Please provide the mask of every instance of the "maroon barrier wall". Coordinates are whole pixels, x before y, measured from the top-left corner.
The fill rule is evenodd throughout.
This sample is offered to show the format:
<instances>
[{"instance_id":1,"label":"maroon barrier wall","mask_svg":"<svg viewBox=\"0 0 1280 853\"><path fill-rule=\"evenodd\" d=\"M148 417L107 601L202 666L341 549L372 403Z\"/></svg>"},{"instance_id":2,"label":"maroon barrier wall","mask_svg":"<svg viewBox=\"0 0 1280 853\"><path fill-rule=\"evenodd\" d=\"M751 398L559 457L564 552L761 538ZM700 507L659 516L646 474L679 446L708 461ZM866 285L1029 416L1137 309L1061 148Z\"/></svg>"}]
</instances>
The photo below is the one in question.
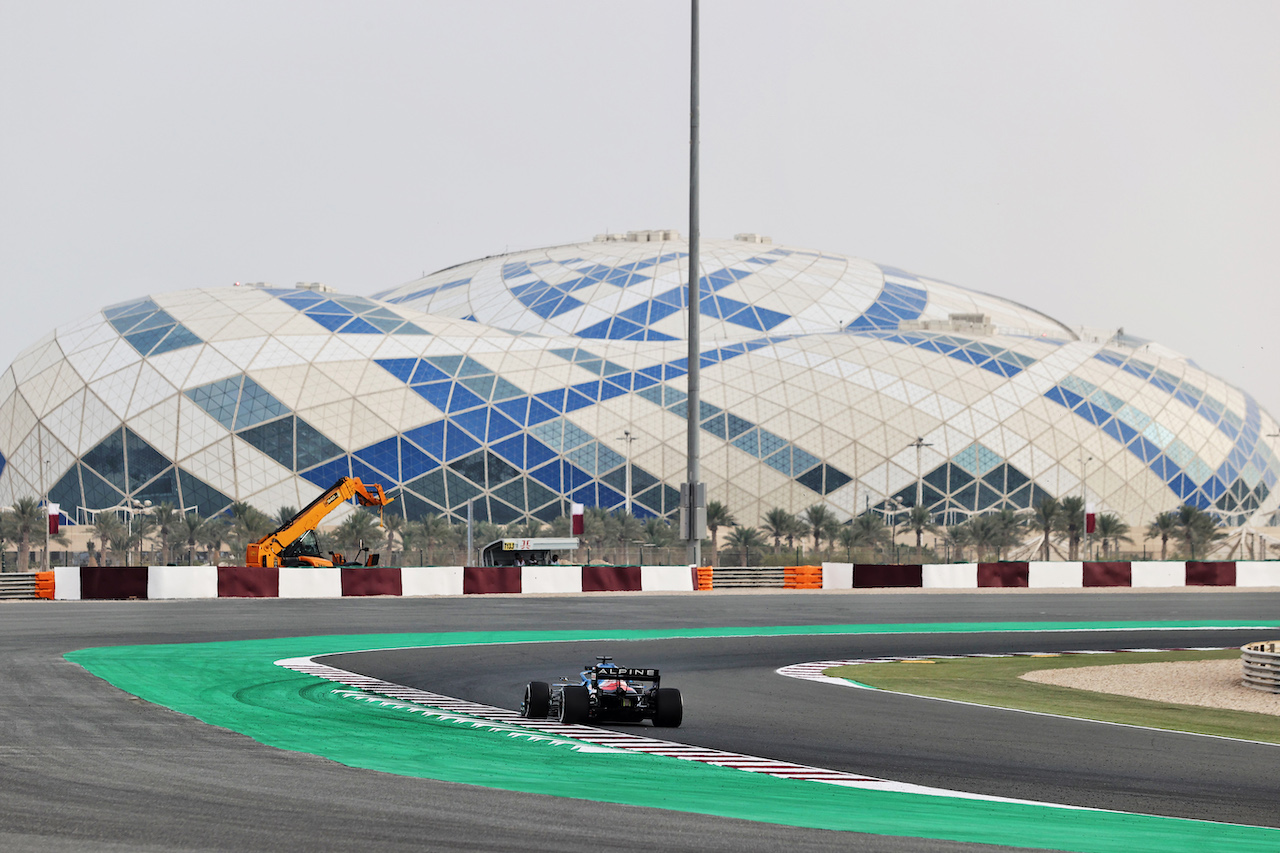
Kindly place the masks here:
<instances>
[{"instance_id":1,"label":"maroon barrier wall","mask_svg":"<svg viewBox=\"0 0 1280 853\"><path fill-rule=\"evenodd\" d=\"M398 596L402 595L402 576L399 568L389 567L341 567L341 588L343 596L360 596L383 595Z\"/></svg>"},{"instance_id":2,"label":"maroon barrier wall","mask_svg":"<svg viewBox=\"0 0 1280 853\"><path fill-rule=\"evenodd\" d=\"M148 577L149 569L145 567L82 567L80 568L81 590L81 599L146 599L148 595Z\"/></svg>"},{"instance_id":3,"label":"maroon barrier wall","mask_svg":"<svg viewBox=\"0 0 1280 853\"><path fill-rule=\"evenodd\" d=\"M279 596L279 568L249 567L225 567L221 566L217 568L218 576L218 597L264 597L275 598Z\"/></svg>"},{"instance_id":4,"label":"maroon barrier wall","mask_svg":"<svg viewBox=\"0 0 1280 853\"><path fill-rule=\"evenodd\" d=\"M1185 585L1190 586L1234 586L1236 582L1236 564L1232 562L1211 562L1189 561L1186 564L1186 572Z\"/></svg>"},{"instance_id":5,"label":"maroon barrier wall","mask_svg":"<svg viewBox=\"0 0 1280 853\"><path fill-rule=\"evenodd\" d=\"M582 566L582 592L615 591L641 591L641 571L639 566Z\"/></svg>"},{"instance_id":6,"label":"maroon barrier wall","mask_svg":"<svg viewBox=\"0 0 1280 853\"><path fill-rule=\"evenodd\" d=\"M977 580L978 587L1029 587L1029 566L1027 562L1007 562L985 563L978 563Z\"/></svg>"},{"instance_id":7,"label":"maroon barrier wall","mask_svg":"<svg viewBox=\"0 0 1280 853\"><path fill-rule=\"evenodd\" d=\"M518 567L463 567L463 594L522 593L522 569Z\"/></svg>"},{"instance_id":8,"label":"maroon barrier wall","mask_svg":"<svg viewBox=\"0 0 1280 853\"><path fill-rule=\"evenodd\" d=\"M855 564L853 570L853 588L871 588L922 587L922 565L897 565Z\"/></svg>"},{"instance_id":9,"label":"maroon barrier wall","mask_svg":"<svg viewBox=\"0 0 1280 853\"><path fill-rule=\"evenodd\" d=\"M1083 562L1083 587L1098 587L1117 586L1128 587L1132 585L1132 570L1130 562Z\"/></svg>"}]
</instances>

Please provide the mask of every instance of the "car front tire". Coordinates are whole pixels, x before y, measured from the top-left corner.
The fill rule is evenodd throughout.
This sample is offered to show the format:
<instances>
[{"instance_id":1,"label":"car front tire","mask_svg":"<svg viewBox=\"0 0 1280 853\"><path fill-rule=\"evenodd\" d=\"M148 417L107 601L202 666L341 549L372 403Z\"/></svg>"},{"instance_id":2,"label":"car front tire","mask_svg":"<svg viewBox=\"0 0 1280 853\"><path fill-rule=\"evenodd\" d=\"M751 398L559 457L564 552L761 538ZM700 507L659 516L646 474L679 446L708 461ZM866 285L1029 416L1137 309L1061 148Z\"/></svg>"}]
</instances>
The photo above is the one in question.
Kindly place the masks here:
<instances>
[{"instance_id":1,"label":"car front tire","mask_svg":"<svg viewBox=\"0 0 1280 853\"><path fill-rule=\"evenodd\" d=\"M528 718L544 718L549 714L550 700L550 688L548 683L534 681L526 685L524 696L520 711L522 716Z\"/></svg>"}]
</instances>

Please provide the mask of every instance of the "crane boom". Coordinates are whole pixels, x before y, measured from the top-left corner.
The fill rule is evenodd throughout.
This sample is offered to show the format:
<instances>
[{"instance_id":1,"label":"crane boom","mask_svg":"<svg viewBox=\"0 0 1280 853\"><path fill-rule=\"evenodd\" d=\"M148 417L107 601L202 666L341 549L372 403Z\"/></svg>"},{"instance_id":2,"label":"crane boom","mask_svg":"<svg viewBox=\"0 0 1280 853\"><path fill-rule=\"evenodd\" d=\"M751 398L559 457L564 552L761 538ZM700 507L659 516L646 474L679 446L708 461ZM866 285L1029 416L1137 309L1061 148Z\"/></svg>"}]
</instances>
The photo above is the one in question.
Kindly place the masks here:
<instances>
[{"instance_id":1,"label":"crane boom","mask_svg":"<svg viewBox=\"0 0 1280 853\"><path fill-rule=\"evenodd\" d=\"M336 483L274 531L248 547L246 555L246 566L276 567L285 565L333 566L333 562L320 554L314 532L319 523L342 502L353 498L363 506L385 507L395 499L386 497L381 484L366 485L357 477L342 477Z\"/></svg>"}]
</instances>

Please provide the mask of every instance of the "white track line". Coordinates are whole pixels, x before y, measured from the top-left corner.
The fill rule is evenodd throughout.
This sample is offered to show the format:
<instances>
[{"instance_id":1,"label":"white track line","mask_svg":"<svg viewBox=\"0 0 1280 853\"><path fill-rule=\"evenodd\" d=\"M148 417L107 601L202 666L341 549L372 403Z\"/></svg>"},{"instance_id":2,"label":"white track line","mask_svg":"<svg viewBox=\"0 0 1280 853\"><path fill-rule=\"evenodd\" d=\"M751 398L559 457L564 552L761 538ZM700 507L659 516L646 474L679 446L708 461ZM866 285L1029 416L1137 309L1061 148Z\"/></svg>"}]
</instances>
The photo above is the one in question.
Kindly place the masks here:
<instances>
[{"instance_id":1,"label":"white track line","mask_svg":"<svg viewBox=\"0 0 1280 853\"><path fill-rule=\"evenodd\" d=\"M1222 647L1172 647L1163 649L1137 648L1102 650L1078 650L1047 653L1041 652L1019 652L996 654L897 656L857 659L831 660L797 663L776 670L777 674L798 679L873 690L878 689L857 683L849 679L824 675L825 670L836 667L867 664L920 661L931 660L956 660L970 658L1038 657L1054 657L1078 655L1098 655L1128 652L1203 651L1221 651Z\"/></svg>"},{"instance_id":2,"label":"white track line","mask_svg":"<svg viewBox=\"0 0 1280 853\"><path fill-rule=\"evenodd\" d=\"M997 797L916 785L867 776L678 743L622 732L617 732L584 725L565 725L550 719L525 718L517 712L476 703L373 678L315 662L310 656L275 660L279 666L376 695L470 719L577 741L600 747L672 758L767 775L782 779L811 781L847 787L997 802L1022 803L1070 809L1079 807ZM832 666L850 662L837 661L793 665L799 667ZM848 686L849 681L822 677L818 669L818 676L806 675L809 680L826 680Z\"/></svg>"}]
</instances>

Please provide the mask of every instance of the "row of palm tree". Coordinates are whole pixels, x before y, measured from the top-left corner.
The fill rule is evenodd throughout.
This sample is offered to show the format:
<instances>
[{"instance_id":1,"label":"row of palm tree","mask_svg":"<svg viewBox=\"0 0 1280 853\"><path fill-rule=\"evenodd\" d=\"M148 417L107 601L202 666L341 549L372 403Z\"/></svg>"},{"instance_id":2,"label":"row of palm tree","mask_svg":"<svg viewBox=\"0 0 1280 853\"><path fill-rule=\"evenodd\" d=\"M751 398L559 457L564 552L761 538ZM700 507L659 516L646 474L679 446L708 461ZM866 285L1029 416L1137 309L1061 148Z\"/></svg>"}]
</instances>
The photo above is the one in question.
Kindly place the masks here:
<instances>
[{"instance_id":1,"label":"row of palm tree","mask_svg":"<svg viewBox=\"0 0 1280 853\"><path fill-rule=\"evenodd\" d=\"M0 512L0 564L3 564L3 554L7 548L7 543L14 543L17 557L15 571L26 572L30 567L32 549L38 546L43 547L48 529L48 517L44 507L36 498L24 497L15 501L13 506ZM65 536L53 536L55 542L65 545L67 541Z\"/></svg>"},{"instance_id":2,"label":"row of palm tree","mask_svg":"<svg viewBox=\"0 0 1280 853\"><path fill-rule=\"evenodd\" d=\"M726 543L746 565L749 550L766 547L765 537L771 538L775 555L780 553L783 540L789 552L798 540L813 536L813 554L830 553L837 546L846 549L846 555L859 548L872 550L893 544L899 530L914 533L917 559L922 557L924 533L943 536L943 541L960 561L971 551L979 559L1003 559L1006 553L1025 544L1030 532L1038 535L1040 559L1049 560L1055 541L1067 544L1066 559L1077 560L1086 535L1099 545L1103 560L1120 553L1121 543L1133 544L1130 525L1114 513L1096 514L1093 532L1088 532L1084 498L1072 495L1061 499L1045 498L1030 513L1005 509L972 517L948 527L937 523L927 507L910 507L896 513L868 512L842 523L826 505L813 505L798 515L777 507L766 512L761 528L739 526L727 508L711 500L707 507L713 566L719 558L717 527L732 527ZM1181 553L1193 559L1212 543L1226 537L1211 514L1186 503L1176 510L1159 514L1146 530L1146 538L1161 540L1160 560L1168 559L1170 539L1180 546Z\"/></svg>"},{"instance_id":3,"label":"row of palm tree","mask_svg":"<svg viewBox=\"0 0 1280 853\"><path fill-rule=\"evenodd\" d=\"M828 506L816 503L797 515L777 507L766 512L760 527L740 525L725 503L708 501L707 526L712 565L720 564L720 531L727 530L725 547L745 565L771 545L774 556L811 537L814 555L830 554L839 546L850 557L855 549L873 550L893 545L900 530L914 534L917 559L922 559L924 532L939 536L959 560L969 553L999 560L1010 550L1024 544L1029 533L1037 534L1040 558L1048 561L1056 543L1066 543L1066 559L1077 560L1086 525L1084 500L1077 496L1044 499L1029 512L1000 511L976 516L949 526L937 524L927 507L909 507L895 513L868 512L842 523ZM225 549L234 557L295 515L295 507L281 507L273 517L242 501L217 517L205 518L165 503L124 518L112 512L98 513L91 528L90 557L100 565L135 564L148 544L159 563L218 562ZM385 550L388 564L404 553L418 552L419 561L429 564L445 556L450 563L465 558L466 526L435 514L413 522L391 512L379 518L370 512L356 511L322 537L334 550L349 554L363 546ZM626 512L587 508L581 540L591 554L629 561L632 545L669 550L679 544L675 528L662 518L638 519ZM1214 542L1225 537L1210 514L1189 504L1160 514L1147 527L1144 538L1161 541L1160 559L1168 559L1170 542L1192 560ZM8 541L16 545L18 571L28 571L32 548L43 544L47 520L42 503L28 496L0 514L0 552ZM547 524L533 519L504 526L480 521L472 528L476 547L502 537L570 536L571 520L562 515ZM1099 513L1091 539L1101 544L1102 558L1119 552L1121 543L1133 543L1130 526L1115 514ZM65 536L56 540L65 547Z\"/></svg>"}]
</instances>

